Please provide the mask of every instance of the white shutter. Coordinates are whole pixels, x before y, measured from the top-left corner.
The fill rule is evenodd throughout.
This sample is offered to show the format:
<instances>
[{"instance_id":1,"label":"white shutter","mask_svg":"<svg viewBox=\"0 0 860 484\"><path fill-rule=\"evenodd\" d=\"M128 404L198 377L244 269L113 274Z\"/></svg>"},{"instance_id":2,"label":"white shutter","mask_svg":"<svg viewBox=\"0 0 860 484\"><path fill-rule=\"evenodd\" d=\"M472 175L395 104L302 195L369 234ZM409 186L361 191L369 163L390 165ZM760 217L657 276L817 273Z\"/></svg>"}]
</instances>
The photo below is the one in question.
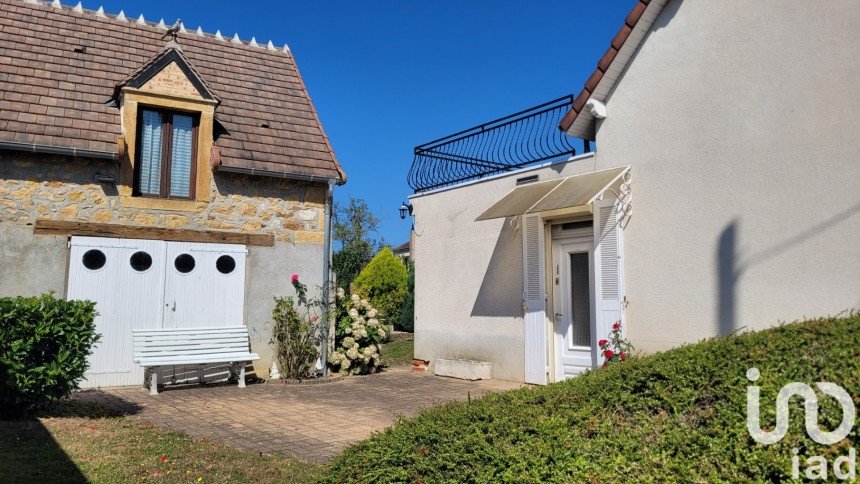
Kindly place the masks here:
<instances>
[{"instance_id":1,"label":"white shutter","mask_svg":"<svg viewBox=\"0 0 860 484\"><path fill-rule=\"evenodd\" d=\"M594 204L594 240L595 276L596 324L597 334L592 336L594 340L592 344L596 348L596 340L607 337L613 323L621 318L623 313L622 301L624 296L623 287L623 271L622 230L618 221L618 216L616 208L616 198L608 198ZM598 363L602 363L603 359L602 355L598 355Z\"/></svg>"},{"instance_id":2,"label":"white shutter","mask_svg":"<svg viewBox=\"0 0 860 484\"><path fill-rule=\"evenodd\" d=\"M538 215L523 215L523 246L524 304L525 382L536 384L547 384L547 348L545 314L544 245L544 226Z\"/></svg>"}]
</instances>

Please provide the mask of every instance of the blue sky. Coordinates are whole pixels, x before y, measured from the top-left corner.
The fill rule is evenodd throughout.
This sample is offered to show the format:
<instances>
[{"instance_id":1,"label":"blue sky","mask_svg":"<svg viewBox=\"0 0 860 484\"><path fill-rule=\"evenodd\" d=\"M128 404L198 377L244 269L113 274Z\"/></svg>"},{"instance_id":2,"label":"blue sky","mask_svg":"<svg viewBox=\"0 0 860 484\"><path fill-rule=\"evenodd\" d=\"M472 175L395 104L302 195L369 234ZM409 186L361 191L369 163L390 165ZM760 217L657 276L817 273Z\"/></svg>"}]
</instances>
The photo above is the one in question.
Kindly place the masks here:
<instances>
[{"instance_id":1,"label":"blue sky","mask_svg":"<svg viewBox=\"0 0 860 484\"><path fill-rule=\"evenodd\" d=\"M231 1L183 2L160 0L106 0L102 3L109 14L123 9L127 17L137 17L141 12L149 21L164 18L167 25L180 17L189 29L201 25L206 33L219 29L226 37L238 32L242 39L272 40L276 45L290 45L338 157L349 176L348 183L335 191L338 202L351 197L363 198L382 221L379 235L392 245L407 240L410 222L400 220L397 209L411 192L405 181L414 146L569 93L577 94L632 6L634 0L590 1L394 1ZM84 1L85 8L98 8L97 0Z\"/></svg>"}]
</instances>

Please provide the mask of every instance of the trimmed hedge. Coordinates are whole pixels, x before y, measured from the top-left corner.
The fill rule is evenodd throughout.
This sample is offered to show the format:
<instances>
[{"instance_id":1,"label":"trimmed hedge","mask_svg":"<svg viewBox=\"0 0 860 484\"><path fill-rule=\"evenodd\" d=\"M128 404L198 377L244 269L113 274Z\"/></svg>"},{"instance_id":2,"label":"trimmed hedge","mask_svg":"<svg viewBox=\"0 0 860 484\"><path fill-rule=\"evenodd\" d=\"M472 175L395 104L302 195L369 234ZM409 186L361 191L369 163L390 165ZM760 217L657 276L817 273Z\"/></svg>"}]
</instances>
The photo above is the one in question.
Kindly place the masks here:
<instances>
[{"instance_id":1,"label":"trimmed hedge","mask_svg":"<svg viewBox=\"0 0 860 484\"><path fill-rule=\"evenodd\" d=\"M466 403L453 403L430 409L346 450L335 460L327 477L328 482L476 482L499 481L532 482L556 481L592 482L626 480L682 481L743 480L783 480L791 477L792 448L799 448L802 464L808 455L825 455L831 463L858 442L858 424L846 440L826 448L809 439L803 427L802 398L793 398L789 433L781 442L767 447L753 442L746 428L747 369L754 366L762 372L755 384L761 387L762 426L770 430L774 427L776 394L783 385L796 381L811 384L820 380L841 384L857 402L860 397L860 316L838 319L833 318L785 325L769 330L720 339L713 339L594 371L564 382L495 394ZM822 397L819 424L823 430L834 430L842 418L841 408L832 398Z\"/></svg>"},{"instance_id":2,"label":"trimmed hedge","mask_svg":"<svg viewBox=\"0 0 860 484\"><path fill-rule=\"evenodd\" d=\"M68 301L57 299L51 293L36 297L0 298L0 410L7 411L24 409L68 396L76 389L88 366L87 359L93 345L100 337L96 332L94 320L96 314L95 303L88 301Z\"/></svg>"}]
</instances>

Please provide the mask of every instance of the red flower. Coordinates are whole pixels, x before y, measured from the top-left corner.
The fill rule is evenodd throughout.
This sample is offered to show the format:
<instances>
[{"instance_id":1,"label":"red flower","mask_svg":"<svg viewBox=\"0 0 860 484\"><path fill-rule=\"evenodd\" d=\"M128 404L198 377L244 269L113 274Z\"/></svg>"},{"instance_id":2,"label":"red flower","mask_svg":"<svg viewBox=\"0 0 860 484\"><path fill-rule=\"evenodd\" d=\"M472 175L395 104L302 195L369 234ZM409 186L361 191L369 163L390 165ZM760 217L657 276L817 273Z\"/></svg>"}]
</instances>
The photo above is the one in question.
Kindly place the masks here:
<instances>
[{"instance_id":1,"label":"red flower","mask_svg":"<svg viewBox=\"0 0 860 484\"><path fill-rule=\"evenodd\" d=\"M299 275L297 274L292 274L291 278L291 282L294 284L298 283L299 279Z\"/></svg>"},{"instance_id":2,"label":"red flower","mask_svg":"<svg viewBox=\"0 0 860 484\"><path fill-rule=\"evenodd\" d=\"M598 343L601 348L607 345L608 344L608 340L604 339L600 339Z\"/></svg>"},{"instance_id":3,"label":"red flower","mask_svg":"<svg viewBox=\"0 0 860 484\"><path fill-rule=\"evenodd\" d=\"M316 322L318 318L317 316L313 316L310 318L312 322Z\"/></svg>"},{"instance_id":4,"label":"red flower","mask_svg":"<svg viewBox=\"0 0 860 484\"><path fill-rule=\"evenodd\" d=\"M166 455L161 455L160 459L162 463L166 463L166 462L168 459Z\"/></svg>"},{"instance_id":5,"label":"red flower","mask_svg":"<svg viewBox=\"0 0 860 484\"><path fill-rule=\"evenodd\" d=\"M621 361L626 361L627 357L626 353L623 352L619 354L619 357Z\"/></svg>"},{"instance_id":6,"label":"red flower","mask_svg":"<svg viewBox=\"0 0 860 484\"><path fill-rule=\"evenodd\" d=\"M609 349L606 349L603 354L606 359L611 359L615 355L613 351Z\"/></svg>"},{"instance_id":7,"label":"red flower","mask_svg":"<svg viewBox=\"0 0 860 484\"><path fill-rule=\"evenodd\" d=\"M620 329L621 325L621 323L622 322L618 321L614 323L612 327L615 331L616 330Z\"/></svg>"}]
</instances>

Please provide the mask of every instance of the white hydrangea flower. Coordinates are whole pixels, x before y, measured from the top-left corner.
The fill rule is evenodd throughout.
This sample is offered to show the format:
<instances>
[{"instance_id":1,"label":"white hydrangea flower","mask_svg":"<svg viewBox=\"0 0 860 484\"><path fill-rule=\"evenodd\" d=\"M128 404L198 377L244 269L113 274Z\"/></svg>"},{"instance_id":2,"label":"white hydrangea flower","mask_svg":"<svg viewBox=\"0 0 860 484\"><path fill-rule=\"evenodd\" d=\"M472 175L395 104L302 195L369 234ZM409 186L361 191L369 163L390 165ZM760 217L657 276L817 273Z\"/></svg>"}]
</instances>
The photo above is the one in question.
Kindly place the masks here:
<instances>
[{"instance_id":1,"label":"white hydrangea flower","mask_svg":"<svg viewBox=\"0 0 860 484\"><path fill-rule=\"evenodd\" d=\"M374 318L378 315L378 311L374 308L372 308L367 312L368 317L373 318Z\"/></svg>"},{"instance_id":2,"label":"white hydrangea flower","mask_svg":"<svg viewBox=\"0 0 860 484\"><path fill-rule=\"evenodd\" d=\"M351 308L348 313L351 318L354 319L358 319L359 317L358 311L354 308Z\"/></svg>"},{"instance_id":3,"label":"white hydrangea flower","mask_svg":"<svg viewBox=\"0 0 860 484\"><path fill-rule=\"evenodd\" d=\"M352 328L350 327L348 327L344 329L344 333L348 334L352 334Z\"/></svg>"},{"instance_id":4,"label":"white hydrangea flower","mask_svg":"<svg viewBox=\"0 0 860 484\"><path fill-rule=\"evenodd\" d=\"M339 298L343 298L345 295L344 289L339 287L338 286L336 293L337 297Z\"/></svg>"},{"instance_id":5,"label":"white hydrangea flower","mask_svg":"<svg viewBox=\"0 0 860 484\"><path fill-rule=\"evenodd\" d=\"M354 338L352 337L345 337L342 341L342 346L345 348L350 348L354 346L356 346L356 342Z\"/></svg>"},{"instance_id":6,"label":"white hydrangea flower","mask_svg":"<svg viewBox=\"0 0 860 484\"><path fill-rule=\"evenodd\" d=\"M358 304L361 300L361 298L356 294L352 294L351 299L354 304Z\"/></svg>"},{"instance_id":7,"label":"white hydrangea flower","mask_svg":"<svg viewBox=\"0 0 860 484\"><path fill-rule=\"evenodd\" d=\"M377 319L373 318L372 318L367 321L368 326L374 327L374 328L379 326L379 322Z\"/></svg>"},{"instance_id":8,"label":"white hydrangea flower","mask_svg":"<svg viewBox=\"0 0 860 484\"><path fill-rule=\"evenodd\" d=\"M359 353L356 345L348 350L346 354L349 359L354 360L359 357Z\"/></svg>"},{"instance_id":9,"label":"white hydrangea flower","mask_svg":"<svg viewBox=\"0 0 860 484\"><path fill-rule=\"evenodd\" d=\"M349 369L351 365L351 361L347 358L344 358L341 363L341 370L347 370Z\"/></svg>"},{"instance_id":10,"label":"white hydrangea flower","mask_svg":"<svg viewBox=\"0 0 860 484\"><path fill-rule=\"evenodd\" d=\"M375 352L374 344L363 349L362 352L365 356L370 356L374 354Z\"/></svg>"}]
</instances>

